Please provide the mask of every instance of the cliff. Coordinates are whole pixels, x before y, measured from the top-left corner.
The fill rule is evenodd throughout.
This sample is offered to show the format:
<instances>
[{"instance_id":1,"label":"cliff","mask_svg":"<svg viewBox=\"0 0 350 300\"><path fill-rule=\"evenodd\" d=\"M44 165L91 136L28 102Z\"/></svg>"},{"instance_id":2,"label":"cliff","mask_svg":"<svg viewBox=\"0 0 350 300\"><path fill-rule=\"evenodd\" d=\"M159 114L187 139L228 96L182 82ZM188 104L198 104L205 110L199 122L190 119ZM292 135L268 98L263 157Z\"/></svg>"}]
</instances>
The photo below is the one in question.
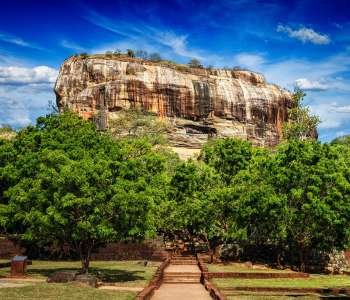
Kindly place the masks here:
<instances>
[{"instance_id":1,"label":"cliff","mask_svg":"<svg viewBox=\"0 0 350 300\"><path fill-rule=\"evenodd\" d=\"M121 109L138 108L144 111L151 112L162 118L166 118L172 125L173 130L169 133L169 140L174 147L199 148L210 137L238 137L250 140L256 145L271 146L278 144L281 139L282 125L287 119L287 109L292 106L292 98L289 92L275 85L267 84L263 76L254 72L239 70L213 69L196 69L183 66L151 62L119 56L109 57L96 55L85 57L72 57L66 60L61 67L55 87L58 109L69 108L87 119L91 119L97 116L101 127L106 127L109 119L118 114Z\"/></svg>"}]
</instances>

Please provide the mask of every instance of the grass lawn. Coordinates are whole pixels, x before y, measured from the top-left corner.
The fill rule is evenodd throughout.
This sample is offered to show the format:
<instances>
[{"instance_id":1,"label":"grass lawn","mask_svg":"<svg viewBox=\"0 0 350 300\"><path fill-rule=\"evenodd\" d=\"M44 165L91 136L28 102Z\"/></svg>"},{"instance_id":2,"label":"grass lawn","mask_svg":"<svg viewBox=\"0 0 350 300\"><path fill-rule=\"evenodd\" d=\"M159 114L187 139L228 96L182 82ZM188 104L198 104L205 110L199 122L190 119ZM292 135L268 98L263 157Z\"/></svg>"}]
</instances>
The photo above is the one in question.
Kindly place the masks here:
<instances>
[{"instance_id":1,"label":"grass lawn","mask_svg":"<svg viewBox=\"0 0 350 300\"><path fill-rule=\"evenodd\" d=\"M252 267L248 267L241 263L234 263L224 264L220 263L216 264L212 263L214 264L205 264L208 268L209 272L260 272L267 272L271 273L271 272L275 273L288 272L292 272L294 271L288 269L284 270L281 270L269 268L262 266L255 265L252 269Z\"/></svg>"},{"instance_id":2,"label":"grass lawn","mask_svg":"<svg viewBox=\"0 0 350 300\"><path fill-rule=\"evenodd\" d=\"M92 261L90 265L90 273L95 275L102 281L115 284L119 286L134 286L143 287L149 282L160 263L156 262L149 262L147 266L144 266L143 261ZM80 261L45 261L33 260L31 265L28 266L27 271L27 275L34 278L46 278L55 271L64 270L79 270L81 266ZM0 268L0 276L8 276L10 273L10 268Z\"/></svg>"},{"instance_id":3,"label":"grass lawn","mask_svg":"<svg viewBox=\"0 0 350 300\"><path fill-rule=\"evenodd\" d=\"M28 286L15 288L0 288L0 299L5 300L37 300L41 299L50 300L58 299L63 300L125 300L130 300L135 298L136 292L112 291L100 290L88 287L84 287L71 284L47 284L43 283L41 284L36 284Z\"/></svg>"},{"instance_id":4,"label":"grass lawn","mask_svg":"<svg viewBox=\"0 0 350 300\"><path fill-rule=\"evenodd\" d=\"M234 295L228 296L225 298L228 300L316 300L321 299L317 296L297 296L299 297L293 296L270 295L272 294L265 295L242 295L236 294L238 295Z\"/></svg>"},{"instance_id":5,"label":"grass lawn","mask_svg":"<svg viewBox=\"0 0 350 300\"><path fill-rule=\"evenodd\" d=\"M291 279L244 279L226 278L222 279L216 278L212 279L214 283L218 288L241 287L279 287L302 288L341 288L350 287L350 276L342 275L312 275L308 278L296 279L295 278Z\"/></svg>"}]
</instances>

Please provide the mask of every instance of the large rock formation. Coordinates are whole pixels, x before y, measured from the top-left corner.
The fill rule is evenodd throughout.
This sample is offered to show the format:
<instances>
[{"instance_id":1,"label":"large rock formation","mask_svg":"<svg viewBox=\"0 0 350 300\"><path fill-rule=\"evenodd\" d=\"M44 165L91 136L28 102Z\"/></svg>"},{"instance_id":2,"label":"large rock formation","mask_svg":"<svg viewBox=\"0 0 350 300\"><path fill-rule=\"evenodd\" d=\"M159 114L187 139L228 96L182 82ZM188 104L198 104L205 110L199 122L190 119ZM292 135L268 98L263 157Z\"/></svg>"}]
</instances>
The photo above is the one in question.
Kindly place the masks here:
<instances>
[{"instance_id":1,"label":"large rock formation","mask_svg":"<svg viewBox=\"0 0 350 300\"><path fill-rule=\"evenodd\" d=\"M71 57L62 64L55 88L58 106L61 110L66 107L78 113L86 119L91 119L95 116L100 116L100 126L107 127L107 119L118 113L121 109L136 108L153 113L170 121L174 129L169 133L170 141L174 147L199 148L210 137L216 136L223 137L238 137L250 140L256 145L273 146L280 142L283 124L287 118L287 109L292 106L292 98L289 92L275 85L267 84L264 78L261 74L240 70L212 69L197 69L174 65L146 61L119 56L108 57L100 55L84 57Z\"/></svg>"}]
</instances>

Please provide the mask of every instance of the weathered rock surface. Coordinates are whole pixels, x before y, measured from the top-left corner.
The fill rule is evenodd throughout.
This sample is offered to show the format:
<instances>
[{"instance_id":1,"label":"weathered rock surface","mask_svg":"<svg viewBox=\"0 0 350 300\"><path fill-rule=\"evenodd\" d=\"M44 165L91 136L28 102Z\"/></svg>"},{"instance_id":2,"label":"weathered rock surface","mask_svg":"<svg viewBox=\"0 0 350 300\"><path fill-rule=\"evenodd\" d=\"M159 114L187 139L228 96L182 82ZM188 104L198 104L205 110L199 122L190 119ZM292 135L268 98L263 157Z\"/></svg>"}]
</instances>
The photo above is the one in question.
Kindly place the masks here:
<instances>
[{"instance_id":1,"label":"weathered rock surface","mask_svg":"<svg viewBox=\"0 0 350 300\"><path fill-rule=\"evenodd\" d=\"M214 69L194 69L173 67L141 60L123 57L108 57L95 55L87 57L71 57L62 64L55 88L58 107L62 110L67 107L87 119L98 117L103 128L108 119L123 109L136 108L153 113L168 120L173 126L174 130L169 133L169 140L174 147L199 148L208 138L216 136L223 137L238 137L250 140L256 145L271 146L278 144L281 139L282 125L287 119L287 109L293 105L291 93L272 84L267 84L263 76L249 71Z\"/></svg>"},{"instance_id":2,"label":"weathered rock surface","mask_svg":"<svg viewBox=\"0 0 350 300\"><path fill-rule=\"evenodd\" d=\"M65 283L69 282L74 281L78 274L78 272L77 271L73 271L65 270L67 271L62 270L64 271L59 271L55 272L48 277L47 280L48 283Z\"/></svg>"}]
</instances>

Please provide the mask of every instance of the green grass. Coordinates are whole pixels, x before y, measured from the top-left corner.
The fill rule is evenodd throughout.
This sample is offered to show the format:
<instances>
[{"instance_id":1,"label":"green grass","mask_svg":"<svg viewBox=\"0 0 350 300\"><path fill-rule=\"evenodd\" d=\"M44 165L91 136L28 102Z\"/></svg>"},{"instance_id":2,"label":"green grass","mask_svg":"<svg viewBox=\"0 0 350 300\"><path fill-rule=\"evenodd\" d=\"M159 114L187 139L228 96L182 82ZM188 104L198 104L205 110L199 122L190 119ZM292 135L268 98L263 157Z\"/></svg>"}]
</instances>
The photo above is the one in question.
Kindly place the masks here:
<instances>
[{"instance_id":1,"label":"green grass","mask_svg":"<svg viewBox=\"0 0 350 300\"><path fill-rule=\"evenodd\" d=\"M144 266L143 261L92 261L90 265L90 273L95 275L102 281L115 284L119 286L137 286L141 287L146 286L151 279L159 264L158 262L149 262L147 266ZM27 271L27 276L35 278L45 278L56 271L65 270L79 270L81 266L80 261L45 261L33 260L32 265L29 265ZM10 273L10 268L2 268L0 271L0 276L8 276Z\"/></svg>"},{"instance_id":2,"label":"green grass","mask_svg":"<svg viewBox=\"0 0 350 300\"><path fill-rule=\"evenodd\" d=\"M130 300L135 298L136 292L112 291L100 290L88 287L84 287L71 284L47 284L43 283L23 287L13 288L0 288L0 299L5 300L37 300L41 299L50 300L58 300L56 299L65 300Z\"/></svg>"},{"instance_id":3,"label":"green grass","mask_svg":"<svg viewBox=\"0 0 350 300\"><path fill-rule=\"evenodd\" d=\"M274 269L270 268L256 266L253 268L248 267L243 264L239 263L233 263L225 264L219 263L221 264L205 264L208 268L209 272L253 272L257 273L258 272L277 273L294 272L289 269L283 270Z\"/></svg>"},{"instance_id":4,"label":"green grass","mask_svg":"<svg viewBox=\"0 0 350 300\"><path fill-rule=\"evenodd\" d=\"M341 288L350 287L350 276L342 275L312 275L308 278L296 279L295 278L291 279L239 279L232 278L218 279L217 278L213 279L214 284L220 288L239 287L278 287L301 288Z\"/></svg>"},{"instance_id":5,"label":"green grass","mask_svg":"<svg viewBox=\"0 0 350 300\"><path fill-rule=\"evenodd\" d=\"M293 300L312 300L321 299L317 296L286 296L266 294L264 295L242 295L236 294L238 295L231 295L226 297L227 300Z\"/></svg>"}]
</instances>

